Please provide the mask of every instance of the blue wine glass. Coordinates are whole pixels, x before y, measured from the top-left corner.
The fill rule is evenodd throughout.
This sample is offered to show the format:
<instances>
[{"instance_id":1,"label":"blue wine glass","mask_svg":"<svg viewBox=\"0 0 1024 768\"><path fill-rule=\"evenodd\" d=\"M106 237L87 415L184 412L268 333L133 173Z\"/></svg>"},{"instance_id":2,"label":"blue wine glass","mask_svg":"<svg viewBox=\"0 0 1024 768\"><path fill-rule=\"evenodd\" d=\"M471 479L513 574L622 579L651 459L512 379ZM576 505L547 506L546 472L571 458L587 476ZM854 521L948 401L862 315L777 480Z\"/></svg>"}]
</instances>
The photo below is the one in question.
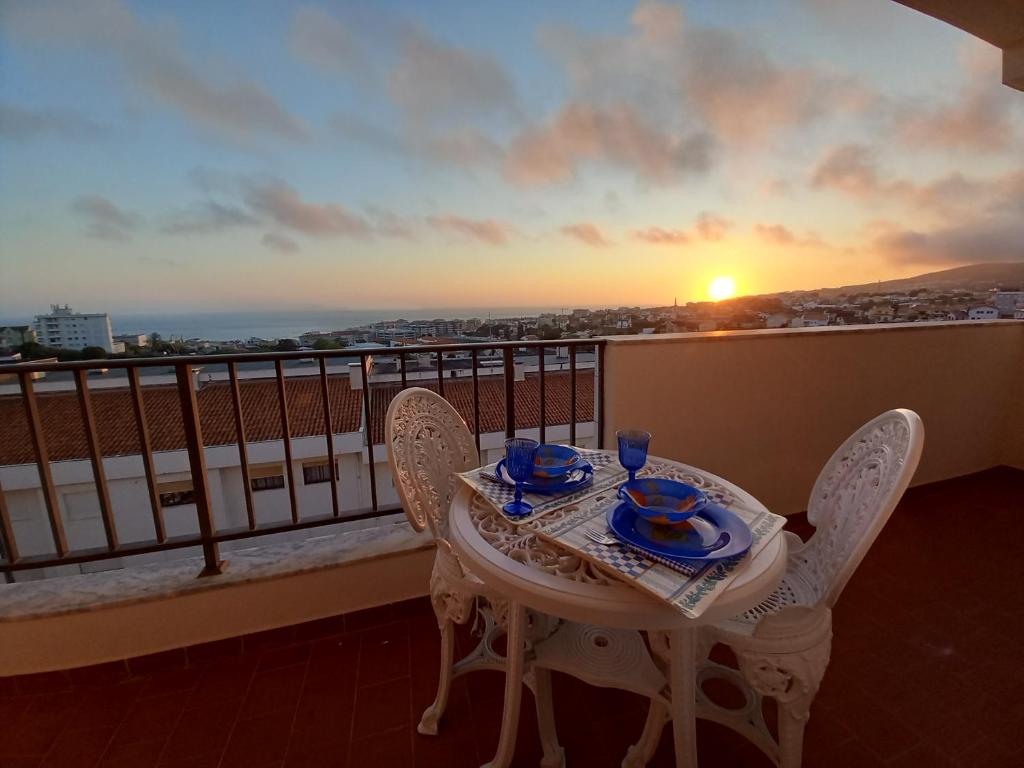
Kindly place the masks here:
<instances>
[{"instance_id":1,"label":"blue wine glass","mask_svg":"<svg viewBox=\"0 0 1024 768\"><path fill-rule=\"evenodd\" d=\"M619 462L629 473L629 481L635 480L636 474L646 463L651 434L641 430L621 430L616 433L618 444Z\"/></svg>"},{"instance_id":2,"label":"blue wine glass","mask_svg":"<svg viewBox=\"0 0 1024 768\"><path fill-rule=\"evenodd\" d=\"M526 438L510 438L505 441L506 452L505 463L505 469L515 483L515 499L503 505L503 510L509 517L524 517L533 511L532 505L522 500L522 484L533 476L536 454L540 444L537 440Z\"/></svg>"}]
</instances>

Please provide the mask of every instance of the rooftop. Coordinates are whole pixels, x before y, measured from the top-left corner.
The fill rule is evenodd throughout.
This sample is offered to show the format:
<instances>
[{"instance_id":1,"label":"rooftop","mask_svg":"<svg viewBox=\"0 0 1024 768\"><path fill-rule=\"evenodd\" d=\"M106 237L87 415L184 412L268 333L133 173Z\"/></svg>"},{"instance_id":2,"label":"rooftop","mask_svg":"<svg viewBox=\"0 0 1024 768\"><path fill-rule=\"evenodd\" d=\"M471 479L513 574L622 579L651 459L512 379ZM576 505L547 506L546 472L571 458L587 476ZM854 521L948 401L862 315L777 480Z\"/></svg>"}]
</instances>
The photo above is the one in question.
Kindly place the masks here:
<instances>
[{"instance_id":1,"label":"rooftop","mask_svg":"<svg viewBox=\"0 0 1024 768\"><path fill-rule=\"evenodd\" d=\"M266 632L95 667L0 680L0 766L167 766L215 767L437 766L474 768L493 756L501 714L503 676L499 673L477 673L457 681L439 737L417 735L414 724L434 694L439 649L436 623L425 598ZM805 742L805 766L880 768L1021 765L1024 749L1019 737L1024 705L1018 693L1024 680L1020 665L1011 663L1024 628L1024 581L991 576L1019 572L1019 554L1015 548L993 546L988 537L965 534L961 515L966 508L985 508L987 521L1008 541L1024 535L1018 500L1024 495L1024 471L999 468L910 490L845 591L835 611L832 660L812 711ZM588 687L574 679L555 674L556 717L569 764L616 767L644 721L645 702L631 693ZM769 766L767 759L740 737L712 723L698 721L701 766ZM525 697L515 766L536 766L541 755L530 696ZM672 766L671 732L667 728L652 766ZM787 526L804 537L811 531L803 516L793 516ZM465 626L458 640L464 654L474 641ZM591 717L579 717L579 701L586 700Z\"/></svg>"}]
</instances>

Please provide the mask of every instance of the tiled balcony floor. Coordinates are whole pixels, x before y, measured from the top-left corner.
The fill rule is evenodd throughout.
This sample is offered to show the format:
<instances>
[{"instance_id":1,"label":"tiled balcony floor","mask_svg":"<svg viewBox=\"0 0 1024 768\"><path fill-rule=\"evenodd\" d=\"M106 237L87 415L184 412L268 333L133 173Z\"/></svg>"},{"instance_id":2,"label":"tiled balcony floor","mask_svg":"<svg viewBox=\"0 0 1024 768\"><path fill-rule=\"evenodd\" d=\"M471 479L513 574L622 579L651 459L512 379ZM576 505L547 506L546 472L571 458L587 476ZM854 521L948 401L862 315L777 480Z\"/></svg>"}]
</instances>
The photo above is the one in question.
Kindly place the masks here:
<instances>
[{"instance_id":1,"label":"tiled balcony floor","mask_svg":"<svg viewBox=\"0 0 1024 768\"><path fill-rule=\"evenodd\" d=\"M493 755L501 713L502 675L482 672L457 682L440 737L416 735L417 717L433 697L438 661L438 634L426 599L248 637L75 672L0 681L0 768L177 766L181 767L360 766L478 766ZM1024 596L1020 537L1024 536L1024 472L993 470L973 476L910 491L844 594L836 611L832 662L812 712L806 739L806 766L1024 766L1024 668L1017 653L1024 630ZM646 705L635 695L589 687L558 675L555 690L557 719L569 766L616 766L640 730ZM697 725L701 766L767 766L770 762L729 731L703 721ZM516 765L537 766L539 747L530 694L525 695ZM654 765L672 765L671 735L667 729ZM804 534L807 525L794 518L793 529Z\"/></svg>"}]
</instances>

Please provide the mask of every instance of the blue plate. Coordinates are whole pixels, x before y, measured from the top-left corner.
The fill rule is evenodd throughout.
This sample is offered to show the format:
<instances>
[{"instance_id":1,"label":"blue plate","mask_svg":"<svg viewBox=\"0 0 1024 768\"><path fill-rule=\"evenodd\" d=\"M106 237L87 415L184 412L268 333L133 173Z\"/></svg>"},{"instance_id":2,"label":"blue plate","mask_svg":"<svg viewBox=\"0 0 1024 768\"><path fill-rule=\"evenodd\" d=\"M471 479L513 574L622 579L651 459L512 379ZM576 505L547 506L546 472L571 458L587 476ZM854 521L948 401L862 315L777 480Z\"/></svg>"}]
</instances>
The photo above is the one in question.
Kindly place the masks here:
<instances>
[{"instance_id":1,"label":"blue plate","mask_svg":"<svg viewBox=\"0 0 1024 768\"><path fill-rule=\"evenodd\" d=\"M643 519L625 502L611 509L607 515L607 523L612 533L624 541L658 556L691 560L712 560L732 557L744 554L750 547L753 541L749 528L738 516L724 508L710 503L699 513L685 522L674 526L655 525Z\"/></svg>"},{"instance_id":2,"label":"blue plate","mask_svg":"<svg viewBox=\"0 0 1024 768\"><path fill-rule=\"evenodd\" d=\"M531 493L550 494L574 491L587 485L593 480L593 467L588 463L584 463L568 474L552 478L545 478L534 475L530 480L523 483L523 491ZM511 486L516 485L505 469L505 459L501 459L496 466L494 473L503 482Z\"/></svg>"}]
</instances>

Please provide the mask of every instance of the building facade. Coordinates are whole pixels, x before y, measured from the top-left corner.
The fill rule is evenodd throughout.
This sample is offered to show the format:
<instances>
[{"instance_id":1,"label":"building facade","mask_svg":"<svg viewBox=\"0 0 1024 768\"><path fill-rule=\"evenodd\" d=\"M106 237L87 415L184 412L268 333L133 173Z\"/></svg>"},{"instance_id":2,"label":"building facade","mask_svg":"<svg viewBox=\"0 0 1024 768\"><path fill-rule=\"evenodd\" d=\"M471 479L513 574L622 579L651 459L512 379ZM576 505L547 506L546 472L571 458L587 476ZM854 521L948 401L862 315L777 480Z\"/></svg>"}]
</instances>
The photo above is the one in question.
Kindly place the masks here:
<instances>
[{"instance_id":1,"label":"building facade","mask_svg":"<svg viewBox=\"0 0 1024 768\"><path fill-rule=\"evenodd\" d=\"M37 315L33 324L38 342L44 346L60 349L80 351L88 347L99 347L110 353L123 350L123 344L120 350L116 348L112 336L110 317L107 313L76 313L67 305L51 305L51 313L44 315Z\"/></svg>"}]
</instances>

